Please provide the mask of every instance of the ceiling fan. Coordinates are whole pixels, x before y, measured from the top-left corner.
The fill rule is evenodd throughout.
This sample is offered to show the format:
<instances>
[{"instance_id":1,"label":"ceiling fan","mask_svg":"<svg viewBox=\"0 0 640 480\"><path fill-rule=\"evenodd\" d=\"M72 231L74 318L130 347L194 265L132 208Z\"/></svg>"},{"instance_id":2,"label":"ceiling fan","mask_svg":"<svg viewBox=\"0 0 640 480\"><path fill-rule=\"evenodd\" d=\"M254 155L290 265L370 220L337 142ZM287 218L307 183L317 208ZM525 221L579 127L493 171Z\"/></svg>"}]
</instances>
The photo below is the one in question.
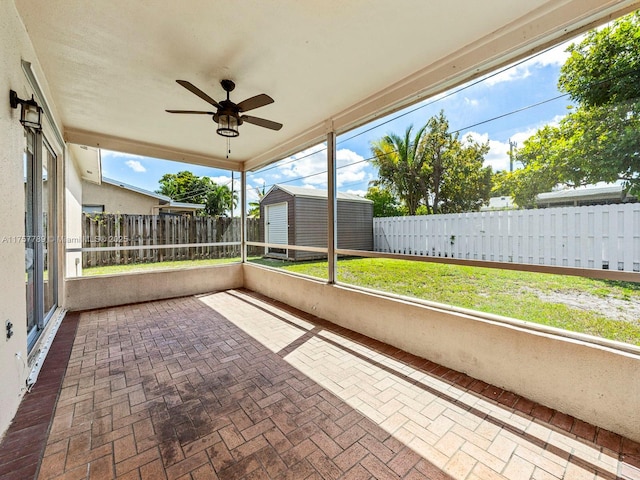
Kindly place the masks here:
<instances>
[{"instance_id":1,"label":"ceiling fan","mask_svg":"<svg viewBox=\"0 0 640 480\"><path fill-rule=\"evenodd\" d=\"M216 131L219 135L226 137L236 137L239 135L238 126L245 122L273 130L279 130L284 126L280 123L257 117L246 115L243 113L275 102L271 97L265 94L260 94L245 100L237 104L231 101L228 94L235 89L235 82L225 79L220 82L222 87L227 93L227 99L219 102L216 101L193 84L185 80L176 80L177 83L215 107L217 111L173 110L165 110L169 113L188 114L202 114L211 115L214 122L218 124Z\"/></svg>"}]
</instances>

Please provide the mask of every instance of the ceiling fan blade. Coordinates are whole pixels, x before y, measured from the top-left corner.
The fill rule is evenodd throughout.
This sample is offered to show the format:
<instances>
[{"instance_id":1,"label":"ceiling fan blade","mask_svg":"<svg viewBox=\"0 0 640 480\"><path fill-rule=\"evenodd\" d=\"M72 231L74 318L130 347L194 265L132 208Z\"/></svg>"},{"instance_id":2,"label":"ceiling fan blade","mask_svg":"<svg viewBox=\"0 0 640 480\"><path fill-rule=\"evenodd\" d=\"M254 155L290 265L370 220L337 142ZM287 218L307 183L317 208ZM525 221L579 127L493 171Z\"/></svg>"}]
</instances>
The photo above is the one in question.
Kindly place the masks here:
<instances>
[{"instance_id":1,"label":"ceiling fan blade","mask_svg":"<svg viewBox=\"0 0 640 480\"><path fill-rule=\"evenodd\" d=\"M191 83L185 80L176 80L176 82L188 90L201 98L217 108L221 108L219 104L212 98L197 87Z\"/></svg>"},{"instance_id":2,"label":"ceiling fan blade","mask_svg":"<svg viewBox=\"0 0 640 480\"><path fill-rule=\"evenodd\" d=\"M241 118L242 120L255 125L266 128L274 130L280 130L284 126L280 123L261 118L250 116L243 115Z\"/></svg>"},{"instance_id":3,"label":"ceiling fan blade","mask_svg":"<svg viewBox=\"0 0 640 480\"><path fill-rule=\"evenodd\" d=\"M216 114L214 112L206 111L183 110L182 110L164 110L169 113L186 114L205 114L212 115Z\"/></svg>"},{"instance_id":4,"label":"ceiling fan blade","mask_svg":"<svg viewBox=\"0 0 640 480\"><path fill-rule=\"evenodd\" d=\"M271 97L265 94L260 94L245 100L236 105L241 112L244 112L267 105L273 103L274 101Z\"/></svg>"}]
</instances>

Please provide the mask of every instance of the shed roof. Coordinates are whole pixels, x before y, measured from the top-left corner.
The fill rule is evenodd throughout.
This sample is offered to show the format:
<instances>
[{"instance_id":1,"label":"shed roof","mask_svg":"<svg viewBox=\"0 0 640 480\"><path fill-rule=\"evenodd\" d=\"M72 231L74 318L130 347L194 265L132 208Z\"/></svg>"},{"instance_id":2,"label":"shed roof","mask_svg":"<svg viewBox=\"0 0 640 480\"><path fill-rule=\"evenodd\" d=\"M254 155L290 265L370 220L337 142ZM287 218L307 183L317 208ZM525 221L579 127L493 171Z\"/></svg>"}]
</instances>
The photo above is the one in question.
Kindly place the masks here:
<instances>
[{"instance_id":1,"label":"shed roof","mask_svg":"<svg viewBox=\"0 0 640 480\"><path fill-rule=\"evenodd\" d=\"M276 184L271 187L268 192L264 195L263 199L267 197L272 192L276 190L281 190L295 197L320 198L326 199L328 195L328 191L324 190L305 187L291 186L287 185L287 186ZM372 201L355 194L346 193L342 192L338 192L337 197L340 200L369 203L373 203Z\"/></svg>"}]
</instances>

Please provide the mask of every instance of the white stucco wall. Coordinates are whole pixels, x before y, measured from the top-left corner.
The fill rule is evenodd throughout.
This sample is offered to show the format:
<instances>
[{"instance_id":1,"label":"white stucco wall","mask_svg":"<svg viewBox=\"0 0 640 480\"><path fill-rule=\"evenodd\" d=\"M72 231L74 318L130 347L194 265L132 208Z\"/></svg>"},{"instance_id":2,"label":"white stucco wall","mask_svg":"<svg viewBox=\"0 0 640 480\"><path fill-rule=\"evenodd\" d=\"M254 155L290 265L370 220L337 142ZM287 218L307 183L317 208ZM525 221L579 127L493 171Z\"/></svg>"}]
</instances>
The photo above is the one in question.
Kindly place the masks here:
<instances>
[{"instance_id":1,"label":"white stucco wall","mask_svg":"<svg viewBox=\"0 0 640 480\"><path fill-rule=\"evenodd\" d=\"M142 272L119 275L109 275L69 279L65 282L66 294L64 307L70 310L80 310L100 308L119 305L219 291L243 287L242 263L231 264L192 268L172 269L158 271Z\"/></svg>"},{"instance_id":2,"label":"white stucco wall","mask_svg":"<svg viewBox=\"0 0 640 480\"><path fill-rule=\"evenodd\" d=\"M65 212L66 218L65 233L66 247L73 248L82 248L82 205L83 183L78 172L77 166L68 150L69 155L67 158L65 176ZM70 278L82 275L82 253L73 253L65 254L61 263L64 267L64 276Z\"/></svg>"},{"instance_id":3,"label":"white stucco wall","mask_svg":"<svg viewBox=\"0 0 640 480\"><path fill-rule=\"evenodd\" d=\"M515 393L640 442L640 356L585 342L440 309L307 279L249 264L244 264L244 287L250 289L332 322Z\"/></svg>"},{"instance_id":4,"label":"white stucco wall","mask_svg":"<svg viewBox=\"0 0 640 480\"><path fill-rule=\"evenodd\" d=\"M27 365L26 299L25 290L25 244L21 241L10 241L13 238L24 235L24 213L25 209L23 156L25 148L24 129L19 122L20 108L11 110L8 99L9 89L15 90L21 98L30 98L32 93L21 67L22 59L29 61L39 73L39 79L44 83L44 76L38 66L38 62L27 34L12 1L1 1L0 6L0 90L3 99L0 103L0 313L0 398L0 436L4 433L16 411L24 391L25 382L29 372ZM14 336L6 340L5 323L8 319L14 324Z\"/></svg>"}]
</instances>

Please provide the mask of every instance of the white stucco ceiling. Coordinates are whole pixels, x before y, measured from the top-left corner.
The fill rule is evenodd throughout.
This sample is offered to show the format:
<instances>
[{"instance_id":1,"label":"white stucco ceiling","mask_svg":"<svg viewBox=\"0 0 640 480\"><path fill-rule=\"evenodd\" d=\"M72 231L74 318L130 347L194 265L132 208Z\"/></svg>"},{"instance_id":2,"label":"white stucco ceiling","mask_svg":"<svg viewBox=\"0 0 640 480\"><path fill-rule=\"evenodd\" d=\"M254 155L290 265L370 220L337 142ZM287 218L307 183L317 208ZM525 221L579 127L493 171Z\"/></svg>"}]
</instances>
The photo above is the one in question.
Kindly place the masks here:
<instances>
[{"instance_id":1,"label":"white stucco ceiling","mask_svg":"<svg viewBox=\"0 0 640 480\"><path fill-rule=\"evenodd\" d=\"M329 127L342 131L517 57L638 6L639 1L571 0L455 0L451 1L399 0L187 0L177 1L155 0L68 0L64 1L14 0L37 53L67 140L76 143L241 170L255 168L322 139ZM219 82L226 77L237 83L231 97L235 102L266 92L276 103L254 110L250 114L284 123L283 129L277 132L244 123L238 138L231 140L231 157L226 159L226 139L215 134L215 125L208 116L168 114L165 109L211 110L211 106L176 83L176 78L190 81L218 101L225 98Z\"/></svg>"}]
</instances>

